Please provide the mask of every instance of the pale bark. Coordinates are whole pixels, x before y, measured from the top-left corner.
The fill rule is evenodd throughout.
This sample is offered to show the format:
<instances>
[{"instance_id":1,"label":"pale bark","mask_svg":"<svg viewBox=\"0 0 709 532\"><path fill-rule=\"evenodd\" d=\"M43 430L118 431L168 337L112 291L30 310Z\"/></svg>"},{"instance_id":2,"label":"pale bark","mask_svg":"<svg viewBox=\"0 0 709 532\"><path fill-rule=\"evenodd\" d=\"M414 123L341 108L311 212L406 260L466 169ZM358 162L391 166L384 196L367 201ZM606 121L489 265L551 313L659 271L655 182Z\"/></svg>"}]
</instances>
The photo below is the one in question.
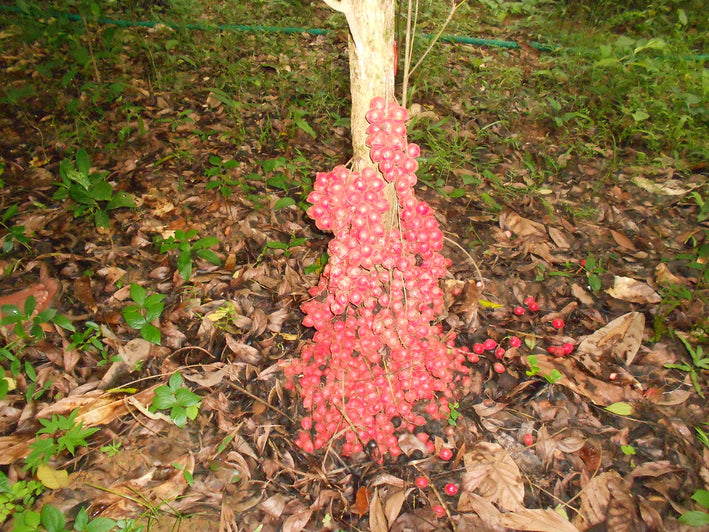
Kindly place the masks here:
<instances>
[{"instance_id":1,"label":"pale bark","mask_svg":"<svg viewBox=\"0 0 709 532\"><path fill-rule=\"evenodd\" d=\"M351 117L351 129L353 149L353 169L357 170L372 165L365 142L367 124L365 116L371 99L376 96L381 96L390 101L394 99L395 64L394 40L395 24L395 0L324 0L327 5L345 14L350 31L349 48L350 75L352 100Z\"/></svg>"}]
</instances>

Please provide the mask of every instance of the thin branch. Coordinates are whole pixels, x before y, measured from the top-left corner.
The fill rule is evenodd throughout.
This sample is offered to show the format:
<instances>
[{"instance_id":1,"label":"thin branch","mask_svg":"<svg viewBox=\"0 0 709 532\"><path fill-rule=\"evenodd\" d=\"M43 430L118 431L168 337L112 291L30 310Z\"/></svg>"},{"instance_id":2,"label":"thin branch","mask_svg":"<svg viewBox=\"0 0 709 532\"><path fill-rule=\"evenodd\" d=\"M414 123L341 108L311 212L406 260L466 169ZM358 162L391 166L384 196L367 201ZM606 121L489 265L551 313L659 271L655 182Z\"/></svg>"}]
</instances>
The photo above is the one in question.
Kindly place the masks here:
<instances>
[{"instance_id":1,"label":"thin branch","mask_svg":"<svg viewBox=\"0 0 709 532\"><path fill-rule=\"evenodd\" d=\"M420 65L427 56L433 47L437 42L441 36L452 19L457 9L464 3L453 0L451 10L445 22L441 27L439 31L431 41L429 45L421 57L408 74L412 74Z\"/></svg>"}]
</instances>

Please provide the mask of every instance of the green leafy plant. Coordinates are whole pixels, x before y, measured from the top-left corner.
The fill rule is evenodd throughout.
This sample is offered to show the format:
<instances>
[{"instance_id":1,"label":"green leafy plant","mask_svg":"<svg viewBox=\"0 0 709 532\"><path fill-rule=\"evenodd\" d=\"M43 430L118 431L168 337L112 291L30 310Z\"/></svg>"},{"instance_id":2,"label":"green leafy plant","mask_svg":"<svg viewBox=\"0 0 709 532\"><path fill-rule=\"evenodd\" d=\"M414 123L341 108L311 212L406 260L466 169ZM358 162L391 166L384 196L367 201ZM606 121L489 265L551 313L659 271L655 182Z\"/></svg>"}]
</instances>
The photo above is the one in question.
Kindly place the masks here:
<instances>
[{"instance_id":1,"label":"green leafy plant","mask_svg":"<svg viewBox=\"0 0 709 532\"><path fill-rule=\"evenodd\" d=\"M13 225L10 221L13 216L18 212L18 204L13 204L6 209L0 216L0 229L6 230L6 234L0 237L1 248L3 253L8 253L14 250L17 244L24 246L26 249L30 249L29 246L30 239L26 234L25 226L21 225Z\"/></svg>"},{"instance_id":2,"label":"green leafy plant","mask_svg":"<svg viewBox=\"0 0 709 532\"><path fill-rule=\"evenodd\" d=\"M709 525L709 491L702 489L697 489L691 498L705 509L705 511L689 511L682 514L678 520L680 523L692 526L704 526Z\"/></svg>"},{"instance_id":3,"label":"green leafy plant","mask_svg":"<svg viewBox=\"0 0 709 532\"><path fill-rule=\"evenodd\" d=\"M35 532L39 531L54 532L71 532L72 530L78 532L107 532L115 528L117 525L116 521L108 518L100 517L90 519L85 508L81 509L74 519L73 526L71 529L66 529L66 519L60 510L51 504L45 504L39 512L27 510L16 515L13 521L13 527L12 532Z\"/></svg>"},{"instance_id":4,"label":"green leafy plant","mask_svg":"<svg viewBox=\"0 0 709 532\"><path fill-rule=\"evenodd\" d=\"M461 415L458 409L460 405L458 402L452 403L448 402L449 412L447 416L447 421L449 425L454 427L457 426L457 421Z\"/></svg>"},{"instance_id":5,"label":"green leafy plant","mask_svg":"<svg viewBox=\"0 0 709 532\"><path fill-rule=\"evenodd\" d=\"M120 451L121 443L114 440L111 443L101 447L100 451L108 455L109 456L113 456L117 455Z\"/></svg>"},{"instance_id":6,"label":"green leafy plant","mask_svg":"<svg viewBox=\"0 0 709 532\"><path fill-rule=\"evenodd\" d=\"M152 322L159 319L164 309L164 305L163 300L166 296L162 294L155 294L147 295L146 290L142 286L132 283L130 287L130 295L135 304L124 307L121 312L128 325L133 328L139 330L142 337L146 340L157 345L161 344L161 333L159 328L152 324Z\"/></svg>"},{"instance_id":7,"label":"green leafy plant","mask_svg":"<svg viewBox=\"0 0 709 532\"><path fill-rule=\"evenodd\" d=\"M74 203L73 213L74 217L93 216L96 227L110 227L110 222L107 212L114 209L127 207L131 208L135 207L135 202L130 194L123 192L115 192L106 178L109 172L92 172L90 159L85 149L79 149L73 162L67 158L61 161L59 169L61 181L57 183L59 188L54 195L54 199L60 200L71 199Z\"/></svg>"},{"instance_id":8,"label":"green leafy plant","mask_svg":"<svg viewBox=\"0 0 709 532\"><path fill-rule=\"evenodd\" d=\"M240 162L234 159L228 160L222 160L218 155L210 155L209 160L210 167L205 171L205 175L209 180L206 185L206 190L210 190L217 189L223 197L228 198L233 194L232 187L239 185L239 181L233 178L230 171L239 166Z\"/></svg>"},{"instance_id":9,"label":"green leafy plant","mask_svg":"<svg viewBox=\"0 0 709 532\"><path fill-rule=\"evenodd\" d=\"M528 355L526 359L529 366L529 369L525 372L527 376L535 376L541 372L541 369L538 365L538 358L534 355ZM545 378L549 384L555 384L560 378L561 380L562 374L558 370L554 369L547 375L542 374L541 376Z\"/></svg>"},{"instance_id":10,"label":"green leafy plant","mask_svg":"<svg viewBox=\"0 0 709 532\"><path fill-rule=\"evenodd\" d=\"M257 260L261 260L265 253L270 250L282 250L286 258L289 258L291 253L291 249L295 247L303 245L307 242L307 238L296 238L295 236L291 235L289 242L274 241L270 241L265 244Z\"/></svg>"},{"instance_id":11,"label":"green leafy plant","mask_svg":"<svg viewBox=\"0 0 709 532\"><path fill-rule=\"evenodd\" d=\"M165 239L157 238L156 242L159 247L161 253L178 250L177 267L179 273L185 281L189 281L193 267L193 259L200 258L209 262L215 265L221 265L221 259L210 248L220 243L219 239L215 237L205 237L197 239L197 230L193 229L188 231L177 230L174 235Z\"/></svg>"},{"instance_id":12,"label":"green leafy plant","mask_svg":"<svg viewBox=\"0 0 709 532\"><path fill-rule=\"evenodd\" d=\"M692 383L695 390L701 398L705 398L699 378L699 372L709 370L709 356L704 356L703 346L692 347L690 343L682 336L676 335L683 344L690 355L691 359L691 363L685 362L678 364L665 364L664 368L675 369L686 372L689 374Z\"/></svg>"},{"instance_id":13,"label":"green leafy plant","mask_svg":"<svg viewBox=\"0 0 709 532\"><path fill-rule=\"evenodd\" d=\"M694 429L696 430L697 438L702 444L708 448L709 448L709 435L699 426L698 426ZM708 427L709 427L709 424L705 423L704 425Z\"/></svg>"},{"instance_id":14,"label":"green leafy plant","mask_svg":"<svg viewBox=\"0 0 709 532\"><path fill-rule=\"evenodd\" d=\"M85 321L83 331L74 331L70 338L71 342L68 349L75 349L83 352L96 353L100 356L98 366L104 365L110 362L120 361L120 357L116 356L111 357L108 352L107 347L102 341L103 335L100 326L96 323L92 321Z\"/></svg>"},{"instance_id":15,"label":"green leafy plant","mask_svg":"<svg viewBox=\"0 0 709 532\"><path fill-rule=\"evenodd\" d=\"M44 490L41 482L34 480L21 480L11 484L7 476L2 472L0 472L0 524L6 521L8 517L15 514L25 508L31 507L34 503L37 496Z\"/></svg>"},{"instance_id":16,"label":"green leafy plant","mask_svg":"<svg viewBox=\"0 0 709 532\"><path fill-rule=\"evenodd\" d=\"M194 420L198 414L201 403L201 398L187 387L183 386L183 377L178 371L169 378L168 385L159 386L155 391L150 410L153 412L169 409L171 418L176 425L181 428L185 426L187 419Z\"/></svg>"},{"instance_id":17,"label":"green leafy plant","mask_svg":"<svg viewBox=\"0 0 709 532\"><path fill-rule=\"evenodd\" d=\"M586 273L589 286L593 292L598 292L602 287L602 281L600 275L605 272L599 259L598 261L593 254L589 254L582 265L583 269Z\"/></svg>"},{"instance_id":18,"label":"green leafy plant","mask_svg":"<svg viewBox=\"0 0 709 532\"><path fill-rule=\"evenodd\" d=\"M99 430L97 427L83 428L83 422L75 422L79 411L77 407L68 417L54 414L51 419L39 419L42 428L37 431L37 437L30 445L30 453L25 459L25 469L36 471L38 466L48 463L51 458L58 456L65 451L74 456L76 448L87 445L86 439Z\"/></svg>"},{"instance_id":19,"label":"green leafy plant","mask_svg":"<svg viewBox=\"0 0 709 532\"><path fill-rule=\"evenodd\" d=\"M35 314L37 302L34 296L28 296L25 301L22 310L15 305L9 304L2 305L1 309L3 316L0 320L0 326L4 326L13 325L13 331L15 335L21 338L26 339L32 338L37 339L42 339L45 335L42 324L53 322L61 327L71 331L75 330L74 326L65 316L58 314L56 309L48 308Z\"/></svg>"}]
</instances>

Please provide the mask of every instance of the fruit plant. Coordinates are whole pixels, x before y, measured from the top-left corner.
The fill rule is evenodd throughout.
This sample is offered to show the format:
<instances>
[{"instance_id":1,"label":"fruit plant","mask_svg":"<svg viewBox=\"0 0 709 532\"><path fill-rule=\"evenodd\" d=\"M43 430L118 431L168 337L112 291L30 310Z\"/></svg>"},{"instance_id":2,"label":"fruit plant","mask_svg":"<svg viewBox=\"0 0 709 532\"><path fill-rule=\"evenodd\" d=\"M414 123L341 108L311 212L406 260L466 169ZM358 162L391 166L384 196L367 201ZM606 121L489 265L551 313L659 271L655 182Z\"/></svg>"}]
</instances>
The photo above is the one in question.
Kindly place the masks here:
<instances>
[{"instance_id":1,"label":"fruit plant","mask_svg":"<svg viewBox=\"0 0 709 532\"><path fill-rule=\"evenodd\" d=\"M306 211L320 229L335 233L328 247L329 260L317 285L309 290L312 298L301 306L305 314L303 324L316 329L313 341L303 348L300 357L285 367L288 389L298 385L306 413L296 444L308 453L321 448L334 438L343 438L342 453L347 456L370 448L380 459L386 454L401 455L396 433L410 432L426 423L425 412L431 419L447 419L458 387L469 382L467 362L472 361L466 347L455 348L455 334L444 335L441 324L432 324L443 308L443 293L438 284L451 262L440 254L444 237L429 205L414 196L419 147L406 141L406 110L397 104L374 97L367 114L369 155L381 173L370 167L356 173L340 165L329 173L319 173L308 201L313 205ZM426 444L433 451L433 441Z\"/></svg>"},{"instance_id":2,"label":"fruit plant","mask_svg":"<svg viewBox=\"0 0 709 532\"><path fill-rule=\"evenodd\" d=\"M194 420L198 414L201 402L201 398L187 387L183 386L183 378L181 374L177 372L170 377L168 385L164 385L157 388L151 404L150 410L155 413L157 410L170 409L170 417L177 426L181 428L185 426L187 419Z\"/></svg>"},{"instance_id":3,"label":"fruit plant","mask_svg":"<svg viewBox=\"0 0 709 532\"><path fill-rule=\"evenodd\" d=\"M164 239L158 237L155 241L158 246L161 253L178 250L177 267L178 272L185 281L189 281L192 272L194 259L200 258L215 265L221 265L221 259L210 248L220 243L219 239L211 236L195 239L198 233L196 229L192 229L187 231L177 230L174 235Z\"/></svg>"},{"instance_id":4,"label":"fruit plant","mask_svg":"<svg viewBox=\"0 0 709 532\"><path fill-rule=\"evenodd\" d=\"M166 296L162 294L155 294L147 295L146 290L142 286L132 283L130 287L130 295L135 304L126 306L122 309L121 313L127 324L131 327L140 331L141 336L146 340L155 344L160 345L161 341L161 333L159 328L155 326L152 322L159 319L164 308L163 300Z\"/></svg>"},{"instance_id":5,"label":"fruit plant","mask_svg":"<svg viewBox=\"0 0 709 532\"><path fill-rule=\"evenodd\" d=\"M52 198L59 200L70 200L74 203L73 212L74 217L92 216L97 227L110 227L110 222L107 212L114 209L127 207L132 208L136 206L130 194L123 192L115 192L106 178L109 172L92 172L90 160L86 150L82 148L77 153L74 161L66 159L61 161L59 169L61 181L56 183L59 187Z\"/></svg>"}]
</instances>

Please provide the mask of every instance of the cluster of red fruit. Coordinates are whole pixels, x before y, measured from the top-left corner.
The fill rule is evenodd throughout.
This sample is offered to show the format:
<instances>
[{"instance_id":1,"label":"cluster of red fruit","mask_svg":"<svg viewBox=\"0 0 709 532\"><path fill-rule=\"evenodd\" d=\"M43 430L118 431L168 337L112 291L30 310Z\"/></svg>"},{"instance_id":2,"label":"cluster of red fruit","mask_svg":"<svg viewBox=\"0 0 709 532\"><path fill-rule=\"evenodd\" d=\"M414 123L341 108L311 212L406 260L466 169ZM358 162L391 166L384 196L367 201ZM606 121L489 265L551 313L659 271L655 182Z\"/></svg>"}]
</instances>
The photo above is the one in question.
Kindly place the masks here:
<instances>
[{"instance_id":1,"label":"cluster of red fruit","mask_svg":"<svg viewBox=\"0 0 709 532\"><path fill-rule=\"evenodd\" d=\"M341 165L330 172L318 174L308 201L312 204L307 213L320 229L331 231L335 236L329 244L329 260L318 285L311 289L312 299L302 305L305 316L302 324L317 329L312 342L303 347L300 357L285 368L287 388L299 384L305 414L296 444L308 453L320 448L334 438L343 439L342 455L351 455L367 448L382 457L387 453L397 457L401 452L397 435L425 424L424 411L434 420L447 416L454 391L468 380L466 362L478 359L465 348L454 347L455 334L443 335L442 326L431 324L443 310L443 292L438 285L451 263L439 253L443 246L443 235L429 205L414 196L419 146L406 143L406 110L394 102L375 97L367 114L370 157L379 167L354 172Z\"/></svg>"}]
</instances>

